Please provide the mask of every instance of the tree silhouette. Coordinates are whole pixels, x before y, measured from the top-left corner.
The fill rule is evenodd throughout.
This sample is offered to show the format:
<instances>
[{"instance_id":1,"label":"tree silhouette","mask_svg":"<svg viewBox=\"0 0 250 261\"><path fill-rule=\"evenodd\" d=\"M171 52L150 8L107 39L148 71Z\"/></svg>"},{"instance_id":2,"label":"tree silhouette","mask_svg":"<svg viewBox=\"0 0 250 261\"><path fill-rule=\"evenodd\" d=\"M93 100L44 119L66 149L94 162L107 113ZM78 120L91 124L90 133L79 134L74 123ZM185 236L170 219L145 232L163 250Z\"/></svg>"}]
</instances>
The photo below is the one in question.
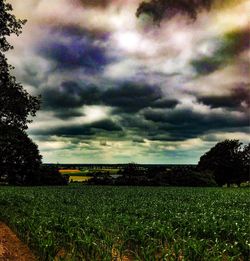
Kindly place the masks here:
<instances>
[{"instance_id":1,"label":"tree silhouette","mask_svg":"<svg viewBox=\"0 0 250 261\"><path fill-rule=\"evenodd\" d=\"M35 116L35 113L39 107L39 99L30 95L17 81L15 77L11 75L12 66L8 64L7 59L3 53L13 48L7 40L7 37L13 34L20 35L22 28L26 21L17 19L11 12L13 7L4 0L0 0L0 4L0 179L1 177L10 184L23 184L34 183L34 179L39 177L36 176L41 164L41 158L37 147L27 135L24 131L30 121L29 116Z\"/></svg>"},{"instance_id":2,"label":"tree silhouette","mask_svg":"<svg viewBox=\"0 0 250 261\"><path fill-rule=\"evenodd\" d=\"M27 129L27 123L30 122L29 116L35 116L35 112L39 109L39 99L30 95L16 80L16 78L9 73L13 67L7 64L7 60L4 54L7 51L14 48L8 42L6 37L16 33L17 37L21 32L22 28L26 21L17 19L15 17L11 12L13 7L4 0L0 1L0 126L10 126L15 127L21 129Z\"/></svg>"},{"instance_id":3,"label":"tree silhouette","mask_svg":"<svg viewBox=\"0 0 250 261\"><path fill-rule=\"evenodd\" d=\"M213 172L217 184L221 186L225 184L229 185L235 183L239 185L241 182L249 180L249 156L250 158L249 152L250 144L242 148L242 143L239 142L239 140L227 140L218 143L201 157L199 162L197 168L201 171L207 170Z\"/></svg>"},{"instance_id":4,"label":"tree silhouette","mask_svg":"<svg viewBox=\"0 0 250 261\"><path fill-rule=\"evenodd\" d=\"M187 16L193 19L196 19L198 12L206 8L208 11L217 0L153 0L149 1L145 1L140 4L138 8L136 14L138 18L141 14L147 14L153 17L154 22L158 23L165 17L169 19L178 14L186 15ZM220 1L223 2L223 0ZM226 0L224 0L225 3Z\"/></svg>"},{"instance_id":5,"label":"tree silhouette","mask_svg":"<svg viewBox=\"0 0 250 261\"><path fill-rule=\"evenodd\" d=\"M4 179L8 184L15 185L23 185L36 184L38 183L39 175L38 175L41 163L41 158L36 144L34 144L24 131L19 129L15 127L5 126L0 126L0 134L0 170L1 168L0 178Z\"/></svg>"}]
</instances>

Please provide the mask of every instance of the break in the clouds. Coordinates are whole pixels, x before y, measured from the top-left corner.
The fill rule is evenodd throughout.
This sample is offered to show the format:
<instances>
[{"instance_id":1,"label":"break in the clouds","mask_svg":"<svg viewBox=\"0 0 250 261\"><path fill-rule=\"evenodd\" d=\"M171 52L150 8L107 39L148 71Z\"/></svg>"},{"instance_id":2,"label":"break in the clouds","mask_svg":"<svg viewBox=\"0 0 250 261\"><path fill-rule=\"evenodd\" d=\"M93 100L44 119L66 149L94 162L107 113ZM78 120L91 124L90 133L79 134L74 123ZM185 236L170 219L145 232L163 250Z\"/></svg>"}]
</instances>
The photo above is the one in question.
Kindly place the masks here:
<instances>
[{"instance_id":1,"label":"break in the clouds","mask_svg":"<svg viewBox=\"0 0 250 261\"><path fill-rule=\"evenodd\" d=\"M15 66L14 74L27 90L33 94L42 96L41 108L29 129L29 134L39 146L45 162L102 163L128 162L132 161L144 163L196 163L201 154L220 140L236 138L248 143L249 125L249 90L250 86L249 73L249 20L250 4L248 0L234 1L213 1L210 8L192 6L195 11L196 19L190 19L189 10L181 9L181 12L164 12L161 17L152 19L152 13L144 12L137 18L136 13L142 1L106 0L95 1L75 0L54 0L50 3L45 0L9 0L17 17L29 19L21 36L10 38L15 48L8 55L9 62ZM161 21L157 25L153 20Z\"/></svg>"}]
</instances>

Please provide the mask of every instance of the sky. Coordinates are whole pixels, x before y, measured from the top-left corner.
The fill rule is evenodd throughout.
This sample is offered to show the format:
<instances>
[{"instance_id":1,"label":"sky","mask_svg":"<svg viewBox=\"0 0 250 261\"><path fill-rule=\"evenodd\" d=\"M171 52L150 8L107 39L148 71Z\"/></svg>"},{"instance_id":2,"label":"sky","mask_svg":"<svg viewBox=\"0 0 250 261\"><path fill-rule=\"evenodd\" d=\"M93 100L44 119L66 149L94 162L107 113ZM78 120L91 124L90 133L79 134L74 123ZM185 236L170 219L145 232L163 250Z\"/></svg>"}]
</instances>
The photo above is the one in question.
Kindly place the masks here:
<instances>
[{"instance_id":1,"label":"sky","mask_svg":"<svg viewBox=\"0 0 250 261\"><path fill-rule=\"evenodd\" d=\"M197 163L201 155L217 143L226 139L238 139L245 143L249 142L249 129L250 83L249 72L250 0L228 1L228 4L217 5L209 11L200 11L195 21L183 15L177 15L170 19L164 18L160 24L154 24L149 16L141 15L138 19L135 14L141 0L24 0L7 0L13 7L13 13L19 18L28 20L20 37L11 36L10 41L15 47L7 55L10 64L15 66L13 73L26 90L33 95L41 95L42 101L41 108L29 126L28 134L38 145L44 162L49 163L157 163L189 164Z\"/></svg>"}]
</instances>

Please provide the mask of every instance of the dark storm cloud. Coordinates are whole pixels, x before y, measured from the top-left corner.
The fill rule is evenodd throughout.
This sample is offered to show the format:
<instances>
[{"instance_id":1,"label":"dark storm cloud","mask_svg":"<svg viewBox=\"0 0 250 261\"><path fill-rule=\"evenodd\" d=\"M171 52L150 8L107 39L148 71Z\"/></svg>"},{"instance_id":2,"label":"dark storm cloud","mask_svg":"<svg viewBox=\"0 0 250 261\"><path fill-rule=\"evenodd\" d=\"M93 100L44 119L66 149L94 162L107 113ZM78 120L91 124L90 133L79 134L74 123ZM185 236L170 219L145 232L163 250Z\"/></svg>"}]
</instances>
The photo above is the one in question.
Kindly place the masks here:
<instances>
[{"instance_id":1,"label":"dark storm cloud","mask_svg":"<svg viewBox=\"0 0 250 261\"><path fill-rule=\"evenodd\" d=\"M80 111L76 110L78 109L74 109L66 108L68 109L64 109L54 110L54 115L55 117L63 120L67 120L73 117L80 117L84 116L84 113Z\"/></svg>"},{"instance_id":2,"label":"dark storm cloud","mask_svg":"<svg viewBox=\"0 0 250 261\"><path fill-rule=\"evenodd\" d=\"M122 128L116 123L111 120L105 119L107 120L103 120L96 122L95 122L89 125L90 128L101 129L101 130L110 131L122 131Z\"/></svg>"},{"instance_id":3,"label":"dark storm cloud","mask_svg":"<svg viewBox=\"0 0 250 261\"><path fill-rule=\"evenodd\" d=\"M117 88L110 89L103 93L102 98L103 103L109 106L117 107L119 111L131 112L135 112L141 110L139 109L145 108L151 106L155 102L162 97L162 94L160 88L156 86L147 85L143 84L132 83L128 82L129 83L123 83Z\"/></svg>"},{"instance_id":4,"label":"dark storm cloud","mask_svg":"<svg viewBox=\"0 0 250 261\"><path fill-rule=\"evenodd\" d=\"M233 89L230 95L218 96L208 96L198 97L198 101L204 103L202 104L208 105L213 108L218 108L222 107L227 108L236 109L242 106L250 108L250 84L243 84L245 83L241 84L237 87Z\"/></svg>"},{"instance_id":5,"label":"dark storm cloud","mask_svg":"<svg viewBox=\"0 0 250 261\"><path fill-rule=\"evenodd\" d=\"M226 34L221 38L223 39L218 39L219 43L220 43L218 49L210 56L206 56L193 60L191 64L195 70L199 75L204 75L209 74L221 68L231 62L243 51L249 49L250 30L248 28L244 30L233 31Z\"/></svg>"},{"instance_id":6,"label":"dark storm cloud","mask_svg":"<svg viewBox=\"0 0 250 261\"><path fill-rule=\"evenodd\" d=\"M238 117L234 117L230 114L220 114L212 112L205 114L196 112L189 109L175 109L177 110L165 111L159 111L149 110L144 113L146 119L155 122L159 122L171 124L174 126L201 126L201 128L207 128L207 129L211 128L236 127L236 126L241 127L248 125L248 121L247 117L240 118ZM169 126L166 127L169 128Z\"/></svg>"},{"instance_id":7,"label":"dark storm cloud","mask_svg":"<svg viewBox=\"0 0 250 261\"><path fill-rule=\"evenodd\" d=\"M91 123L81 124L77 124L55 128L52 128L44 130L45 129L30 131L30 134L35 135L47 135L68 136L94 136L101 132L122 132L123 130L118 124L111 120L108 119L102 120Z\"/></svg>"},{"instance_id":8,"label":"dark storm cloud","mask_svg":"<svg viewBox=\"0 0 250 261\"><path fill-rule=\"evenodd\" d=\"M174 108L178 103L178 101L173 99L160 99L156 101L151 104L151 107L156 108Z\"/></svg>"},{"instance_id":9,"label":"dark storm cloud","mask_svg":"<svg viewBox=\"0 0 250 261\"><path fill-rule=\"evenodd\" d=\"M82 83L80 84L76 82L72 81L66 81L61 83L61 84L58 88L54 87L45 89L42 93L42 99L43 103L42 108L47 110L54 109L56 110L61 109L78 108L84 105L90 105L99 103L100 99L100 90L95 86L90 84L90 85Z\"/></svg>"},{"instance_id":10,"label":"dark storm cloud","mask_svg":"<svg viewBox=\"0 0 250 261\"><path fill-rule=\"evenodd\" d=\"M157 125L157 130L152 131L148 134L150 139L159 140L184 140L189 138L193 138L203 134L209 131L216 130L223 130L233 128L240 128L245 127L249 125L249 120L247 115L241 117L233 116L230 114L219 114L211 112L207 114L198 113L193 111L190 109L174 109L176 110L161 111L147 110L144 114L145 118L153 122Z\"/></svg>"},{"instance_id":11,"label":"dark storm cloud","mask_svg":"<svg viewBox=\"0 0 250 261\"><path fill-rule=\"evenodd\" d=\"M91 130L87 125L87 127L83 125L73 125L75 126L59 127L45 129L41 129L31 130L30 133L32 135L46 135L67 136L85 136L87 137L95 135L95 131Z\"/></svg>"},{"instance_id":12,"label":"dark storm cloud","mask_svg":"<svg viewBox=\"0 0 250 261\"><path fill-rule=\"evenodd\" d=\"M107 89L96 86L92 84L88 84L83 82L66 81L61 83L59 87L53 87L45 88L42 93L42 97L43 103L42 108L46 110L63 110L70 109L74 115L78 112L75 109L82 107L84 105L102 105L112 107L114 108L114 113L119 114L125 112L133 113L148 107L157 108L173 108L178 103L176 100L164 98L160 88L159 87L145 84L140 84L131 82L113 83L114 87Z\"/></svg>"},{"instance_id":13,"label":"dark storm cloud","mask_svg":"<svg viewBox=\"0 0 250 261\"><path fill-rule=\"evenodd\" d=\"M50 38L41 44L39 48L38 53L44 57L55 62L57 70L72 70L81 68L87 73L97 73L103 70L104 66L108 64L114 60L107 55L107 49L101 45L99 41L105 42L107 35L104 34L96 35L76 27L66 27L64 28L54 28L50 33ZM58 39L55 39L55 36L58 36ZM67 41L64 39L67 38Z\"/></svg>"}]
</instances>

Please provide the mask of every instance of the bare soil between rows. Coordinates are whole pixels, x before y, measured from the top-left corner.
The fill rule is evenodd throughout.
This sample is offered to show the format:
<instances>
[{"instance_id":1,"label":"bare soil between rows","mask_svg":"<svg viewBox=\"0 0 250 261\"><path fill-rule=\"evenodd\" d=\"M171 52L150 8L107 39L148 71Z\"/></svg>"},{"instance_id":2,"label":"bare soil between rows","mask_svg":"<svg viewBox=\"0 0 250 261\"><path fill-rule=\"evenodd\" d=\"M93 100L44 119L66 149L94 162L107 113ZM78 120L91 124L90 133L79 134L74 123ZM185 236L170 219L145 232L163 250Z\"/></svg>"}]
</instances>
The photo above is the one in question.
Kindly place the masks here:
<instances>
[{"instance_id":1,"label":"bare soil between rows","mask_svg":"<svg viewBox=\"0 0 250 261\"><path fill-rule=\"evenodd\" d=\"M0 223L0 261L35 261L37 260L28 247L28 246L24 244L8 226L1 222Z\"/></svg>"}]
</instances>

